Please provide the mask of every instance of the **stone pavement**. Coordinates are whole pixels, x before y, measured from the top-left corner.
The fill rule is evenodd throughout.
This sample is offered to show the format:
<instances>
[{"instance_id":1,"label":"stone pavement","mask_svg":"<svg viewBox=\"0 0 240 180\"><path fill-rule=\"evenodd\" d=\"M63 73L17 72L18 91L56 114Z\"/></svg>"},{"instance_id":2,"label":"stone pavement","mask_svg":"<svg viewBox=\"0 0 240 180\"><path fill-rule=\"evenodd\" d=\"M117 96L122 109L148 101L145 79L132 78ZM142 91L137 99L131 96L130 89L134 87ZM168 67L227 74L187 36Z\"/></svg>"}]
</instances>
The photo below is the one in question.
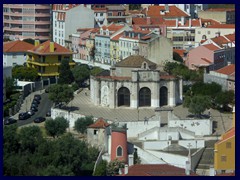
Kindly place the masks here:
<instances>
[{"instance_id":1,"label":"stone pavement","mask_svg":"<svg viewBox=\"0 0 240 180\"><path fill-rule=\"evenodd\" d=\"M68 104L68 106L77 107L78 109L73 111L76 113L79 113L87 116L102 117L107 120L116 121L143 121L145 117L150 118L154 116L155 114L154 109L148 108L130 109L125 107L120 107L115 109L111 109L106 107L97 106L93 105L94 104L90 102L90 91L87 89L83 89L79 94L75 95L74 99ZM221 113L217 110L211 109L211 117L213 120L214 131L214 135L220 135L224 132L225 132L231 127L232 119L232 115L231 113L225 114ZM184 106L180 105L175 107L173 111L175 115L181 119L185 119L189 114L188 109L182 107ZM167 117L167 112L165 111L161 113L161 122L165 124L166 124L168 120ZM206 110L205 114L209 113Z\"/></svg>"}]
</instances>

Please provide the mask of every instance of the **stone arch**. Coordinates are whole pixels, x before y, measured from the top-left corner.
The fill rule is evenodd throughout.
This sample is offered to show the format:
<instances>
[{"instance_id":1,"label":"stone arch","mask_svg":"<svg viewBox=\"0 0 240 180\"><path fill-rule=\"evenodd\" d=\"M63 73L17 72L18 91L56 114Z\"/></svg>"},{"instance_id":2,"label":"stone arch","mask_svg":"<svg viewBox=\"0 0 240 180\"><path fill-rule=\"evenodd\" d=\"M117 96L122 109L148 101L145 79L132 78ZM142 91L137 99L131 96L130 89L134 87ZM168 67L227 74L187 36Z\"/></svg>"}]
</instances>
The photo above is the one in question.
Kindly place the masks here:
<instances>
[{"instance_id":1,"label":"stone arch","mask_svg":"<svg viewBox=\"0 0 240 180\"><path fill-rule=\"evenodd\" d=\"M163 86L160 88L159 96L160 98L160 106L168 105L168 91L167 87Z\"/></svg>"},{"instance_id":2,"label":"stone arch","mask_svg":"<svg viewBox=\"0 0 240 180\"><path fill-rule=\"evenodd\" d=\"M118 106L130 106L130 93L129 89L125 87L121 87L118 91Z\"/></svg>"},{"instance_id":3,"label":"stone arch","mask_svg":"<svg viewBox=\"0 0 240 180\"><path fill-rule=\"evenodd\" d=\"M139 104L140 108L142 106L151 106L151 90L149 88L145 87L144 87L140 89L139 94Z\"/></svg>"}]
</instances>

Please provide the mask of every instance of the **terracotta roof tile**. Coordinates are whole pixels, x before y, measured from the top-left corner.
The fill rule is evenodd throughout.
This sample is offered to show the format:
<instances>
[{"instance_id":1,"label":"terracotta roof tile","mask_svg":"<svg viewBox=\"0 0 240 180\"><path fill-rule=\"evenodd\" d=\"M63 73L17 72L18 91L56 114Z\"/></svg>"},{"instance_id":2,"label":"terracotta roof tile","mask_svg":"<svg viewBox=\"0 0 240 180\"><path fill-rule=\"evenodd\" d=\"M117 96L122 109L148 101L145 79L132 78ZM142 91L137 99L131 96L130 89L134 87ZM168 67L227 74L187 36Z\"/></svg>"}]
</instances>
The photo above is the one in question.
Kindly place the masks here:
<instances>
[{"instance_id":1,"label":"terracotta roof tile","mask_svg":"<svg viewBox=\"0 0 240 180\"><path fill-rule=\"evenodd\" d=\"M142 56L138 55L132 55L124 59L116 64L114 65L117 67L126 67L141 68L142 64L144 61L147 62L149 67L154 69L156 66L156 64L147 59Z\"/></svg>"},{"instance_id":2,"label":"terracotta roof tile","mask_svg":"<svg viewBox=\"0 0 240 180\"><path fill-rule=\"evenodd\" d=\"M235 42L235 33L233 34L223 35L232 42Z\"/></svg>"},{"instance_id":3,"label":"terracotta roof tile","mask_svg":"<svg viewBox=\"0 0 240 180\"><path fill-rule=\"evenodd\" d=\"M105 128L109 126L111 124L109 124L106 122L105 122L103 118L99 118L95 123L90 125L90 126L87 127L90 128Z\"/></svg>"},{"instance_id":4,"label":"terracotta roof tile","mask_svg":"<svg viewBox=\"0 0 240 180\"><path fill-rule=\"evenodd\" d=\"M109 26L103 26L102 29L104 30L108 29L110 31L117 31L123 28L125 26L123 25L110 24Z\"/></svg>"},{"instance_id":5,"label":"terracotta roof tile","mask_svg":"<svg viewBox=\"0 0 240 180\"><path fill-rule=\"evenodd\" d=\"M229 65L217 70L218 71L214 71L216 72L227 75L233 75L235 72L235 64L230 64L232 65Z\"/></svg>"},{"instance_id":6,"label":"terracotta roof tile","mask_svg":"<svg viewBox=\"0 0 240 180\"><path fill-rule=\"evenodd\" d=\"M136 164L134 165L129 167L128 174L122 176L186 176L185 171L185 169L176 167L174 166L163 164ZM191 176L198 176L194 173L192 173Z\"/></svg>"},{"instance_id":7,"label":"terracotta roof tile","mask_svg":"<svg viewBox=\"0 0 240 180\"><path fill-rule=\"evenodd\" d=\"M49 40L45 42L35 47L34 47L30 50L27 52L31 52L37 54L73 54L70 50L54 42L54 52L50 52L50 40Z\"/></svg>"},{"instance_id":8,"label":"terracotta roof tile","mask_svg":"<svg viewBox=\"0 0 240 180\"><path fill-rule=\"evenodd\" d=\"M161 74L160 79L165 79L166 80L171 79L175 79L177 77L170 75L162 75Z\"/></svg>"},{"instance_id":9,"label":"terracotta roof tile","mask_svg":"<svg viewBox=\"0 0 240 180\"><path fill-rule=\"evenodd\" d=\"M226 44L230 42L230 41L223 37L224 36L218 36L220 37L211 38L212 41L218 45L218 46L223 47L223 44Z\"/></svg>"},{"instance_id":10,"label":"terracotta roof tile","mask_svg":"<svg viewBox=\"0 0 240 180\"><path fill-rule=\"evenodd\" d=\"M223 138L216 143L217 144L219 144L226 140L235 136L235 127L232 128L224 134L223 133Z\"/></svg>"},{"instance_id":11,"label":"terracotta roof tile","mask_svg":"<svg viewBox=\"0 0 240 180\"><path fill-rule=\"evenodd\" d=\"M213 44L207 44L202 46L204 46L204 47L212 51L215 51L221 49Z\"/></svg>"},{"instance_id":12,"label":"terracotta roof tile","mask_svg":"<svg viewBox=\"0 0 240 180\"><path fill-rule=\"evenodd\" d=\"M208 64L212 64L212 61L208 59L204 58L201 58L201 60L202 60L208 63Z\"/></svg>"},{"instance_id":13,"label":"terracotta roof tile","mask_svg":"<svg viewBox=\"0 0 240 180\"><path fill-rule=\"evenodd\" d=\"M119 33L121 34L118 34L112 37L111 40L118 41L121 36L122 38L123 34L124 33Z\"/></svg>"},{"instance_id":14,"label":"terracotta roof tile","mask_svg":"<svg viewBox=\"0 0 240 180\"><path fill-rule=\"evenodd\" d=\"M177 53L182 57L184 56L184 52L186 52L186 50L180 49L173 49L173 51Z\"/></svg>"},{"instance_id":15,"label":"terracotta roof tile","mask_svg":"<svg viewBox=\"0 0 240 180\"><path fill-rule=\"evenodd\" d=\"M183 17L181 16L185 17L189 17L189 15L180 9L175 6L169 6L169 12L165 12L165 14L164 15L160 14L160 10L161 11L165 10L165 6L149 6L148 8L147 15L151 17Z\"/></svg>"},{"instance_id":16,"label":"terracotta roof tile","mask_svg":"<svg viewBox=\"0 0 240 180\"><path fill-rule=\"evenodd\" d=\"M3 44L3 52L9 53L9 52L13 53L11 52L26 52L34 47L35 46L31 44L23 41L17 40L18 41L13 41L7 42Z\"/></svg>"}]
</instances>

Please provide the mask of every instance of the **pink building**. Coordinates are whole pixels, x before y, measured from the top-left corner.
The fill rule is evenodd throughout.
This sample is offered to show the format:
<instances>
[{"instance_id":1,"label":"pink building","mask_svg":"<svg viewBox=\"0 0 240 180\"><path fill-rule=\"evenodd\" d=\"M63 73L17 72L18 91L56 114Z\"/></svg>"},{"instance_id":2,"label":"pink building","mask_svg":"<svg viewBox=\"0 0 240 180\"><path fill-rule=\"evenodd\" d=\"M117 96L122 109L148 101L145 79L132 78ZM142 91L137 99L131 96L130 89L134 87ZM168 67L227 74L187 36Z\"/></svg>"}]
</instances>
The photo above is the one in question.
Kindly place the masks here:
<instances>
[{"instance_id":1,"label":"pink building","mask_svg":"<svg viewBox=\"0 0 240 180\"><path fill-rule=\"evenodd\" d=\"M12 40L16 40L20 39L21 40L29 38L35 39L46 40L50 38L50 4L3 4L3 9L4 37L8 37Z\"/></svg>"},{"instance_id":2,"label":"pink building","mask_svg":"<svg viewBox=\"0 0 240 180\"><path fill-rule=\"evenodd\" d=\"M185 65L190 69L195 70L205 67L209 67L209 70L217 70L225 66L230 63L231 64L235 64L235 34L231 34L227 35L221 36L218 35L217 37L209 39L202 43L202 45L197 47L197 48L190 50L187 56L185 61Z\"/></svg>"}]
</instances>

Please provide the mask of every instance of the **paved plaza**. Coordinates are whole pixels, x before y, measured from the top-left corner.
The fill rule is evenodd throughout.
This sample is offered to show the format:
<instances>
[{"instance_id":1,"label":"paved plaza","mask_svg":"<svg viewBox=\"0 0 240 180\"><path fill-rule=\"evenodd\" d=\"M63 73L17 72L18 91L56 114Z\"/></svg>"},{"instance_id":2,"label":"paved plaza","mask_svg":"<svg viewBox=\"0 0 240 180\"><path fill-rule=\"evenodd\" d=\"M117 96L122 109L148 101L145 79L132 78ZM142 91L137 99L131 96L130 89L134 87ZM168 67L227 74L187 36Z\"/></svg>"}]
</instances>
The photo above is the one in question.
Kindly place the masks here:
<instances>
[{"instance_id":1,"label":"paved plaza","mask_svg":"<svg viewBox=\"0 0 240 180\"><path fill-rule=\"evenodd\" d=\"M75 95L74 99L67 105L74 107L72 108L75 113L79 113L87 116L102 117L107 120L116 121L143 121L145 117L149 118L151 119L155 114L154 109L148 108L131 109L124 107L120 107L116 109L112 109L105 107L95 106L90 100L90 91L87 89L85 89L79 93ZM230 113L225 114L213 109L210 110L211 114L211 118L213 119L214 133L214 135L219 135L226 131L231 127L232 119L232 114ZM175 107L173 111L175 115L181 119L185 119L189 114L188 109L182 107L184 106L180 105ZM168 112L165 111L161 112L161 122L165 124L166 124L168 119L167 117L167 113ZM206 115L209 112L205 111Z\"/></svg>"}]
</instances>

